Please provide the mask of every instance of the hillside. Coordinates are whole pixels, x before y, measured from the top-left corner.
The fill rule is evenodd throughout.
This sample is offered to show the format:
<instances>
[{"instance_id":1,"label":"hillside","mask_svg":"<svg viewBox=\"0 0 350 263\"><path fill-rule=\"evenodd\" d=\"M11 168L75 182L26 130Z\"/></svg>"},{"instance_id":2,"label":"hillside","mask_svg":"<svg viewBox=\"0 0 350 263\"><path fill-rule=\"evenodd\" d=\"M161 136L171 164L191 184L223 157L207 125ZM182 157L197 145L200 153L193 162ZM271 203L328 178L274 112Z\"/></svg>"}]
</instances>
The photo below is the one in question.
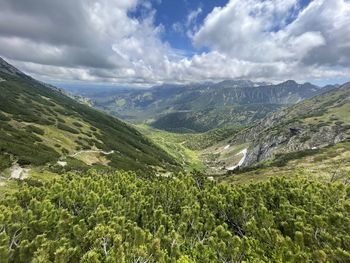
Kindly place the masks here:
<instances>
[{"instance_id":1,"label":"hillside","mask_svg":"<svg viewBox=\"0 0 350 263\"><path fill-rule=\"evenodd\" d=\"M60 166L66 170L72 165L87 166L95 164L129 170L159 168L172 168L176 163L170 156L152 143L134 128L115 118L85 105L80 104L67 96L60 90L37 81L19 71L0 58L0 171L10 167L15 163L19 166L41 166L45 165Z\"/></svg>"},{"instance_id":2,"label":"hillside","mask_svg":"<svg viewBox=\"0 0 350 263\"><path fill-rule=\"evenodd\" d=\"M249 166L264 161L273 159L277 157L281 158L285 155L292 153L299 153L302 155L304 151L315 151L334 144L345 141L350 137L350 84L348 83L338 88L308 100L304 101L280 111L271 114L254 125L229 138L213 149L207 151L213 153L211 165L216 165L222 168L226 168L235 167L243 157L244 161L239 166ZM245 149L244 154L238 152Z\"/></svg>"},{"instance_id":3,"label":"hillside","mask_svg":"<svg viewBox=\"0 0 350 263\"><path fill-rule=\"evenodd\" d=\"M216 128L247 125L264 117L271 112L319 94L333 88L329 86L320 88L309 83L299 84L294 81L287 81L276 85L240 80L236 81L225 81L218 83L210 83L182 85L164 85L148 89L136 90L122 90L87 94L95 106L121 118L137 123L142 122L150 123L153 127L170 131L191 132L201 132Z\"/></svg>"},{"instance_id":4,"label":"hillside","mask_svg":"<svg viewBox=\"0 0 350 263\"><path fill-rule=\"evenodd\" d=\"M213 129L219 128L240 127L252 124L256 121L261 119L269 113L284 108L279 104L249 104L245 105L236 105L213 108L208 108L203 110L193 111L182 111L174 112L162 115L151 124L152 127L163 130L182 133L200 133L207 132Z\"/></svg>"}]
</instances>

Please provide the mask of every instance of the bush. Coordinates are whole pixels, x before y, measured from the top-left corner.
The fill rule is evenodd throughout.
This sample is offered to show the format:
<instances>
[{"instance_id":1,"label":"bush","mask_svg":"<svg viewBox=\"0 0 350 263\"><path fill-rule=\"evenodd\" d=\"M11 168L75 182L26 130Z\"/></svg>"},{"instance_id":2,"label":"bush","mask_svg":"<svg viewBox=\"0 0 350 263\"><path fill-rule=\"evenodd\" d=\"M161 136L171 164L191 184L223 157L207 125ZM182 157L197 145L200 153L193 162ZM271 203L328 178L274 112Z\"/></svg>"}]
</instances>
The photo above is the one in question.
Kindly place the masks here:
<instances>
[{"instance_id":1,"label":"bush","mask_svg":"<svg viewBox=\"0 0 350 263\"><path fill-rule=\"evenodd\" d=\"M26 131L33 133L35 133L40 135L44 135L45 133L46 132L42 129L33 125L27 125L25 129L26 129Z\"/></svg>"},{"instance_id":2,"label":"bush","mask_svg":"<svg viewBox=\"0 0 350 263\"><path fill-rule=\"evenodd\" d=\"M286 165L289 161L302 158L304 157L313 155L318 153L321 151L318 149L308 149L306 150L300 151L283 154L277 154L271 164L273 166L281 167Z\"/></svg>"},{"instance_id":3,"label":"bush","mask_svg":"<svg viewBox=\"0 0 350 263\"><path fill-rule=\"evenodd\" d=\"M84 126L78 122L73 122L72 124L77 127L80 128Z\"/></svg>"},{"instance_id":4,"label":"bush","mask_svg":"<svg viewBox=\"0 0 350 263\"><path fill-rule=\"evenodd\" d=\"M0 113L0 121L10 121L11 119L1 112Z\"/></svg>"},{"instance_id":5,"label":"bush","mask_svg":"<svg viewBox=\"0 0 350 263\"><path fill-rule=\"evenodd\" d=\"M1 171L7 168L11 167L12 163L11 159L9 155L0 155L0 171Z\"/></svg>"},{"instance_id":6,"label":"bush","mask_svg":"<svg viewBox=\"0 0 350 263\"><path fill-rule=\"evenodd\" d=\"M207 180L200 175L180 175L175 178L159 178L155 176L145 179L131 173L98 170L84 171L84 164L74 159L68 159L68 168L81 169L82 172L64 174L52 182L47 183L42 186L35 181L21 183L21 188L16 194L0 200L0 225L7 230L0 233L0 250L3 262L32 262L40 257L41 262L136 262L135 258L146 259L150 262L319 262L324 260L331 262L350 262L349 246L348 187L337 184L323 184L313 181L294 179L271 179L267 182L239 186L223 185ZM12 245L13 237L16 237L17 245Z\"/></svg>"},{"instance_id":7,"label":"bush","mask_svg":"<svg viewBox=\"0 0 350 263\"><path fill-rule=\"evenodd\" d=\"M69 126L62 123L58 123L57 126L57 127L62 130L67 131L74 134L79 134L81 133L77 130Z\"/></svg>"}]
</instances>

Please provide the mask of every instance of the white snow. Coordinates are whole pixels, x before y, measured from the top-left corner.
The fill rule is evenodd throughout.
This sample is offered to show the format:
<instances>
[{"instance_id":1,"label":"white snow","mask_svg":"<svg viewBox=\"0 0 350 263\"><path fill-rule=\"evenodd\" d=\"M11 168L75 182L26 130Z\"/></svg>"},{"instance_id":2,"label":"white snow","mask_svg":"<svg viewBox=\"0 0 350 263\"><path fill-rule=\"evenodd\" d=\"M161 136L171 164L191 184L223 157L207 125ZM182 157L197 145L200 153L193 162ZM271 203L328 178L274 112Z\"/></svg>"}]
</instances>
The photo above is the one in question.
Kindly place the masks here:
<instances>
[{"instance_id":1,"label":"white snow","mask_svg":"<svg viewBox=\"0 0 350 263\"><path fill-rule=\"evenodd\" d=\"M229 144L225 146L224 149L225 150L229 149L230 145L231 144Z\"/></svg>"},{"instance_id":2,"label":"white snow","mask_svg":"<svg viewBox=\"0 0 350 263\"><path fill-rule=\"evenodd\" d=\"M244 149L235 155L236 156L243 154L243 156L240 161L236 165L229 167L225 168L228 170L233 170L242 165L244 162L246 158L247 152L247 148Z\"/></svg>"}]
</instances>

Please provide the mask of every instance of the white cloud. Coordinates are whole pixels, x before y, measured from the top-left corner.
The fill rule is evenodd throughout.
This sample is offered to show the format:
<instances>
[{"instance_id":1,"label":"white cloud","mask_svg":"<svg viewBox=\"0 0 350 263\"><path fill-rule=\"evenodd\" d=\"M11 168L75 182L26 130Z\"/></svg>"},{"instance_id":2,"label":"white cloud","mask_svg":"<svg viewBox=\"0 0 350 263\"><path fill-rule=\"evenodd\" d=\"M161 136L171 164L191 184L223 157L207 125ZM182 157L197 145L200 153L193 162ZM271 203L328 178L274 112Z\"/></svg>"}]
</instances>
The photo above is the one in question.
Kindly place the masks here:
<instances>
[{"instance_id":1,"label":"white cloud","mask_svg":"<svg viewBox=\"0 0 350 263\"><path fill-rule=\"evenodd\" d=\"M187 19L186 25L189 26L196 21L197 17L202 13L202 8L200 7L196 8L198 9L193 10L188 14Z\"/></svg>"},{"instance_id":2,"label":"white cloud","mask_svg":"<svg viewBox=\"0 0 350 263\"><path fill-rule=\"evenodd\" d=\"M287 69L290 77L297 77L305 79L315 77L320 77L319 73L341 75L339 71L348 72L344 67L336 71L328 69L330 65L339 66L345 66L350 64L350 26L350 2L343 0L320 0L311 2L308 7L298 13L299 7L297 0L286 0L282 1L272 0L261 1L257 0L248 0L244 1L232 0L224 7L215 9L208 15L203 24L193 36L193 42L198 47L207 47L229 58L238 59L244 65L255 62L259 73L266 64L275 63L276 67ZM281 78L286 75L275 69L275 78ZM288 24L287 19L298 14L294 21ZM311 74L307 77L304 72Z\"/></svg>"},{"instance_id":3,"label":"white cloud","mask_svg":"<svg viewBox=\"0 0 350 263\"><path fill-rule=\"evenodd\" d=\"M0 2L0 54L10 59L16 65L27 72L45 80L77 80L84 81L146 84L153 84L163 82L182 82L212 80L230 78L249 78L259 80L281 80L293 78L300 81L305 80L350 76L350 4L348 0L314 0L304 10L300 10L299 0L232 0L224 7L216 8L208 15L202 24L198 25L197 17L203 12L201 8L191 11L183 25L174 24L172 30L184 33L186 26L195 46L199 48L206 47L209 51L196 54L186 58L185 53L171 48L170 44L161 40L165 29L160 25L155 25L154 18L156 14L152 7L151 2L146 0L54 0L50 1L39 0L35 2L4 0ZM141 8L142 16L136 19L129 13Z\"/></svg>"}]
</instances>

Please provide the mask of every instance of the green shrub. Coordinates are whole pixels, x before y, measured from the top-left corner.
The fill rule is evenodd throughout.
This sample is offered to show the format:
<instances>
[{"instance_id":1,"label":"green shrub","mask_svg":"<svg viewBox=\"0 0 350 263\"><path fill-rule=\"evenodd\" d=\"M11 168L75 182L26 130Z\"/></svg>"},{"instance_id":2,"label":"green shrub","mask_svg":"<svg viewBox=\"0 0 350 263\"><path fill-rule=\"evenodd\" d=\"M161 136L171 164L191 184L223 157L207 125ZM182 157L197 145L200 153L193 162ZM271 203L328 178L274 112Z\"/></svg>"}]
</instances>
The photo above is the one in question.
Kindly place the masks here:
<instances>
[{"instance_id":1,"label":"green shrub","mask_svg":"<svg viewBox=\"0 0 350 263\"><path fill-rule=\"evenodd\" d=\"M10 121L11 119L1 112L0 113L0 121Z\"/></svg>"},{"instance_id":2,"label":"green shrub","mask_svg":"<svg viewBox=\"0 0 350 263\"><path fill-rule=\"evenodd\" d=\"M301 151L293 152L282 154L277 154L271 164L273 166L281 167L286 165L289 161L302 158L304 157L313 155L318 153L321 151L318 149L308 149Z\"/></svg>"},{"instance_id":3,"label":"green shrub","mask_svg":"<svg viewBox=\"0 0 350 263\"><path fill-rule=\"evenodd\" d=\"M9 155L6 154L6 155L1 154L3 155L0 155L0 172L5 169L11 167L12 163L11 158Z\"/></svg>"},{"instance_id":4,"label":"green shrub","mask_svg":"<svg viewBox=\"0 0 350 263\"><path fill-rule=\"evenodd\" d=\"M106 169L86 171L83 163L73 159L68 159L67 169L80 170L80 173L70 173L62 175L54 181L42 185L35 180L22 182L19 190L16 194L0 199L0 225L7 230L0 233L0 244L1 260L6 262L31 262L39 259L43 262L135 262L137 258L150 262L320 262L350 262L349 243L350 227L348 213L349 207L348 196L349 188L343 185L296 179L274 179L261 183L238 186L223 185L210 181L199 175L180 175L175 178L160 178L153 176L146 179L132 173L118 172L110 172ZM14 236L17 243L13 245Z\"/></svg>"},{"instance_id":5,"label":"green shrub","mask_svg":"<svg viewBox=\"0 0 350 263\"><path fill-rule=\"evenodd\" d=\"M33 133L35 133L40 135L44 135L45 133L46 132L42 129L33 125L27 125L25 129L26 129L26 131Z\"/></svg>"},{"instance_id":6,"label":"green shrub","mask_svg":"<svg viewBox=\"0 0 350 263\"><path fill-rule=\"evenodd\" d=\"M84 126L78 122L73 122L72 124L77 127L80 128Z\"/></svg>"},{"instance_id":7,"label":"green shrub","mask_svg":"<svg viewBox=\"0 0 350 263\"><path fill-rule=\"evenodd\" d=\"M81 133L77 130L69 126L62 123L58 123L57 126L57 127L62 130L67 131L74 134L79 134Z\"/></svg>"}]
</instances>

